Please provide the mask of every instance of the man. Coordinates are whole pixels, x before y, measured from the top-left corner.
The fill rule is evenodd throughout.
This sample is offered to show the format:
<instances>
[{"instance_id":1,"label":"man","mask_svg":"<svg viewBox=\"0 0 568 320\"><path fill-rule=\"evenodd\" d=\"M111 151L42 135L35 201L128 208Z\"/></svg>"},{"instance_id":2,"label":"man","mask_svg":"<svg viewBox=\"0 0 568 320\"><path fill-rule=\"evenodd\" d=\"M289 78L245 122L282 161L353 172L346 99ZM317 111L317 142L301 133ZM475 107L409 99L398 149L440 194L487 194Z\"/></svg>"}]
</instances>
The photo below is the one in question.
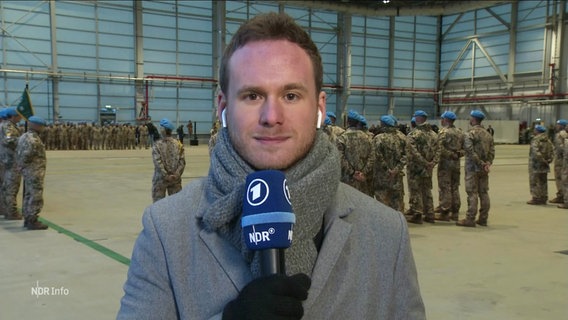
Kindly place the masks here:
<instances>
[{"instance_id":1,"label":"man","mask_svg":"<svg viewBox=\"0 0 568 320\"><path fill-rule=\"evenodd\" d=\"M46 156L45 147L40 138L40 134L44 129L47 123L42 118L35 116L28 117L28 131L19 138L16 150L16 164L17 170L22 174L24 185L24 195L22 205L22 212L24 216L24 227L30 230L46 230L48 226L39 221L38 217L43 207L43 196L44 180L46 168Z\"/></svg>"},{"instance_id":2,"label":"man","mask_svg":"<svg viewBox=\"0 0 568 320\"><path fill-rule=\"evenodd\" d=\"M0 162L2 162L4 173L2 184L0 203L0 208L3 208L3 213L6 219L11 220L22 220L22 216L17 209L17 195L19 191L21 180L21 176L16 169L15 161L17 143L21 134L17 124L22 118L17 112L15 107L10 107L5 112L7 119L3 123L0 129Z\"/></svg>"},{"instance_id":3,"label":"man","mask_svg":"<svg viewBox=\"0 0 568 320\"><path fill-rule=\"evenodd\" d=\"M526 202L530 205L544 205L548 200L548 187L547 176L550 169L550 164L552 161L554 156L553 145L546 133L547 129L541 125L536 125L534 131L534 135L530 145L529 158L529 182L532 199Z\"/></svg>"},{"instance_id":4,"label":"man","mask_svg":"<svg viewBox=\"0 0 568 320\"><path fill-rule=\"evenodd\" d=\"M460 180L460 158L464 156L464 142L465 136L463 132L454 126L454 122L456 118L455 112L447 111L441 115L441 120L442 128L438 134L438 140L439 160L437 172L439 196L439 207L434 211L440 213L436 216L436 220L447 221L458 221L459 212L461 205L459 190Z\"/></svg>"},{"instance_id":5,"label":"man","mask_svg":"<svg viewBox=\"0 0 568 320\"><path fill-rule=\"evenodd\" d=\"M409 133L407 145L407 159L408 163L407 168L408 175L409 203L409 212L413 215L408 218L408 222L422 225L423 221L430 223L435 223L434 210L432 192L433 184L432 180L433 168L437 164L439 155L438 156L437 136L431 128L430 124L426 122L428 114L422 110L417 110L414 114L416 124L416 128Z\"/></svg>"},{"instance_id":6,"label":"man","mask_svg":"<svg viewBox=\"0 0 568 320\"><path fill-rule=\"evenodd\" d=\"M183 144L172 137L172 132L175 128L173 124L165 118L160 121L160 127L162 127L162 138L154 143L152 147L152 155L154 166L154 173L152 183L152 195L153 203L165 197L167 192L168 196L179 192L182 188L181 181L181 177L185 168L185 154Z\"/></svg>"},{"instance_id":7,"label":"man","mask_svg":"<svg viewBox=\"0 0 568 320\"><path fill-rule=\"evenodd\" d=\"M455 225L467 227L476 227L476 224L483 226L487 226L490 205L489 190L489 182L488 175L495 156L494 144L493 137L483 127L481 123L485 118L485 114L477 109L470 112L470 125L473 127L467 132L464 144L465 154L465 185L467 196L467 201L468 207L465 219L459 220ZM475 221L478 209L478 201L479 203L479 219Z\"/></svg>"},{"instance_id":8,"label":"man","mask_svg":"<svg viewBox=\"0 0 568 320\"><path fill-rule=\"evenodd\" d=\"M361 123L364 118L354 110L350 110L347 117L348 127L341 135L337 137L337 147L341 156L341 181L372 197L375 195L371 184L374 156L372 141L370 137L363 131L364 125Z\"/></svg>"},{"instance_id":9,"label":"man","mask_svg":"<svg viewBox=\"0 0 568 320\"><path fill-rule=\"evenodd\" d=\"M565 130L568 123L568 121L564 119L559 119L556 123L555 129L556 133L553 140L555 157L554 160L554 174L555 182L557 190L555 198L549 201L551 203L564 203L563 194L564 196L564 190L562 180L562 172L564 153L564 142L568 136L568 132Z\"/></svg>"},{"instance_id":10,"label":"man","mask_svg":"<svg viewBox=\"0 0 568 320\"><path fill-rule=\"evenodd\" d=\"M285 14L270 13L261 15L245 23L233 36L224 53L220 70L219 117L224 123L212 154L208 178L192 181L179 193L149 207L143 217L144 228L135 246L118 319L160 318L165 319L338 319L425 319L424 309L419 290L406 224L397 212L339 182L341 171L338 151L318 127L318 113L325 114L326 94L322 90L323 69L319 52L307 33ZM240 219L247 175L267 168L285 172L296 218L292 246L286 250L286 275L260 276L258 272L258 252L249 251L243 243Z\"/></svg>"},{"instance_id":11,"label":"man","mask_svg":"<svg viewBox=\"0 0 568 320\"><path fill-rule=\"evenodd\" d=\"M383 115L380 119L382 132L374 137L373 141L375 156L373 181L375 198L383 203L400 212L404 211L404 191L403 184L404 168L406 164L406 147L407 141L405 136L400 132L396 126L396 121L394 117L390 115Z\"/></svg>"}]
</instances>

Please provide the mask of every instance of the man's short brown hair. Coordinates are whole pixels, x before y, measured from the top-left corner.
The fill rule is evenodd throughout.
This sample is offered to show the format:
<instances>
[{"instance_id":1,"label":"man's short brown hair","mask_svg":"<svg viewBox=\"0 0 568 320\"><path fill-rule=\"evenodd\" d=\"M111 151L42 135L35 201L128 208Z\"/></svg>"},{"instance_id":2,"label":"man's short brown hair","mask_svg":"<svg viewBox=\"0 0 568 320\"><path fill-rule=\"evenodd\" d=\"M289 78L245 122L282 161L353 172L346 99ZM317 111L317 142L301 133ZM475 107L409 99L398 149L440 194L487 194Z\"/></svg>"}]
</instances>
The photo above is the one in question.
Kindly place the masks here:
<instances>
[{"instance_id":1,"label":"man's short brown hair","mask_svg":"<svg viewBox=\"0 0 568 320\"><path fill-rule=\"evenodd\" d=\"M309 56L312 62L315 79L316 91L316 95L320 93L323 82L323 67L321 57L318 49L306 31L300 27L288 14L271 12L271 13L260 14L243 24L234 35L225 50L222 59L219 73L220 79L220 88L226 95L229 85L229 61L235 51L251 42L269 40L287 40L300 46Z\"/></svg>"}]
</instances>

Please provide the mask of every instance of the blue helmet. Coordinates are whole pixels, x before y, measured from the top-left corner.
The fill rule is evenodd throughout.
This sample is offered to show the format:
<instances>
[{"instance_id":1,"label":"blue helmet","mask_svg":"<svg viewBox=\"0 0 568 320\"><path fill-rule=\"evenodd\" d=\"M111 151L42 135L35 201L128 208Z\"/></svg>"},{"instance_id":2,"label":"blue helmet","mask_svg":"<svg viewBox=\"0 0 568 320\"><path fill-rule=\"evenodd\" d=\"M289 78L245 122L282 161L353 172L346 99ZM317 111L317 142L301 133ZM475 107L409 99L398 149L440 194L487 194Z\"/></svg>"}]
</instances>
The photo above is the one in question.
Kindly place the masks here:
<instances>
[{"instance_id":1,"label":"blue helmet","mask_svg":"<svg viewBox=\"0 0 568 320\"><path fill-rule=\"evenodd\" d=\"M564 119L559 119L556 123L562 126L566 126L568 123L568 121Z\"/></svg>"},{"instance_id":2,"label":"blue helmet","mask_svg":"<svg viewBox=\"0 0 568 320\"><path fill-rule=\"evenodd\" d=\"M349 110L348 115L347 114L348 119L357 120L359 121L360 119L359 113L353 110Z\"/></svg>"},{"instance_id":3,"label":"blue helmet","mask_svg":"<svg viewBox=\"0 0 568 320\"><path fill-rule=\"evenodd\" d=\"M174 126L167 118L165 118L160 121L160 126L161 126L172 131L176 128Z\"/></svg>"},{"instance_id":4,"label":"blue helmet","mask_svg":"<svg viewBox=\"0 0 568 320\"><path fill-rule=\"evenodd\" d=\"M394 117L393 117L389 115L384 115L380 117L380 121L386 125L391 127L395 126L396 122L395 123Z\"/></svg>"},{"instance_id":5,"label":"blue helmet","mask_svg":"<svg viewBox=\"0 0 568 320\"><path fill-rule=\"evenodd\" d=\"M13 117L18 115L17 111L15 107L10 107L6 109L5 113L7 117Z\"/></svg>"},{"instance_id":6,"label":"blue helmet","mask_svg":"<svg viewBox=\"0 0 568 320\"><path fill-rule=\"evenodd\" d=\"M455 113L454 113L450 111L445 111L441 116L441 118L452 120L456 120L456 116Z\"/></svg>"},{"instance_id":7,"label":"blue helmet","mask_svg":"<svg viewBox=\"0 0 568 320\"><path fill-rule=\"evenodd\" d=\"M359 119L358 120L363 126L367 126L367 122L366 118L362 115L359 115Z\"/></svg>"},{"instance_id":8,"label":"blue helmet","mask_svg":"<svg viewBox=\"0 0 568 320\"><path fill-rule=\"evenodd\" d=\"M428 117L428 115L425 111L421 110L417 110L417 112L416 110L413 116L416 117L418 116L423 117Z\"/></svg>"},{"instance_id":9,"label":"blue helmet","mask_svg":"<svg viewBox=\"0 0 568 320\"><path fill-rule=\"evenodd\" d=\"M482 111L478 110L473 110L472 112L471 110L470 116L477 118L481 120L485 119L485 115Z\"/></svg>"},{"instance_id":10,"label":"blue helmet","mask_svg":"<svg viewBox=\"0 0 568 320\"><path fill-rule=\"evenodd\" d=\"M331 120L329 116L326 116L324 122L325 125L332 125L332 124Z\"/></svg>"},{"instance_id":11,"label":"blue helmet","mask_svg":"<svg viewBox=\"0 0 568 320\"><path fill-rule=\"evenodd\" d=\"M336 115L334 115L336 114L330 111L327 111L326 114L328 117L337 119Z\"/></svg>"},{"instance_id":12,"label":"blue helmet","mask_svg":"<svg viewBox=\"0 0 568 320\"><path fill-rule=\"evenodd\" d=\"M46 126L47 124L45 120L37 116L32 116L28 118L28 122L39 125Z\"/></svg>"},{"instance_id":13,"label":"blue helmet","mask_svg":"<svg viewBox=\"0 0 568 320\"><path fill-rule=\"evenodd\" d=\"M546 132L546 127L545 127L541 125L536 125L535 128L536 131L542 133Z\"/></svg>"}]
</instances>

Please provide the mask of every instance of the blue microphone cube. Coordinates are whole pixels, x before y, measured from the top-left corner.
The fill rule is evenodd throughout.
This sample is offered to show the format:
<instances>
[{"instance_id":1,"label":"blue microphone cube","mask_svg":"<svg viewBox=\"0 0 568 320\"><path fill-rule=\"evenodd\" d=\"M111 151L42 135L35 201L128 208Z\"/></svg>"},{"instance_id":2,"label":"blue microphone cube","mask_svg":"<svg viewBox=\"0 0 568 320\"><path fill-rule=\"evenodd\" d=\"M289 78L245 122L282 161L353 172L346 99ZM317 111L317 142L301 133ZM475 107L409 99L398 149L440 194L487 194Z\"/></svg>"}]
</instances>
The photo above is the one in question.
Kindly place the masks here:
<instances>
[{"instance_id":1,"label":"blue microphone cube","mask_svg":"<svg viewBox=\"0 0 568 320\"><path fill-rule=\"evenodd\" d=\"M246 185L246 191L243 202L243 213L241 223L243 231L243 236L248 248L252 250L258 250L278 248L287 248L291 245L293 234L293 226L295 222L295 216L292 210L289 191L284 173L276 170L264 170L252 173L247 176Z\"/></svg>"}]
</instances>

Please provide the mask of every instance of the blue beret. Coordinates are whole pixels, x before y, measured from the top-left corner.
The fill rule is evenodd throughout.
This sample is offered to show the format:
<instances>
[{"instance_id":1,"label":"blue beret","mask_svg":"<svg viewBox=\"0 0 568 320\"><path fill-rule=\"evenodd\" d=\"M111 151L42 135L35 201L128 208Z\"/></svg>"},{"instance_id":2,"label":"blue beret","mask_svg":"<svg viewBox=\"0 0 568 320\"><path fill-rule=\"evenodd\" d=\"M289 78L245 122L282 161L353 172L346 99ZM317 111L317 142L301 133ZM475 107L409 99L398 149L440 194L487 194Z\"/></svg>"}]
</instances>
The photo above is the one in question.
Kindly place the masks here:
<instances>
[{"instance_id":1,"label":"blue beret","mask_svg":"<svg viewBox=\"0 0 568 320\"><path fill-rule=\"evenodd\" d=\"M416 110L413 116L415 117L419 116L424 117L428 117L428 115L425 111L421 110L417 110L417 112Z\"/></svg>"},{"instance_id":2,"label":"blue beret","mask_svg":"<svg viewBox=\"0 0 568 320\"><path fill-rule=\"evenodd\" d=\"M557 124L564 126L566 126L568 123L568 121L564 119L559 119L557 122Z\"/></svg>"},{"instance_id":3,"label":"blue beret","mask_svg":"<svg viewBox=\"0 0 568 320\"><path fill-rule=\"evenodd\" d=\"M336 115L332 112L331 111L327 111L329 112L326 112L326 115L331 118L335 118L337 119Z\"/></svg>"},{"instance_id":4,"label":"blue beret","mask_svg":"<svg viewBox=\"0 0 568 320\"><path fill-rule=\"evenodd\" d=\"M540 125L536 125L535 128L535 130L541 133L546 132L546 128L544 126Z\"/></svg>"},{"instance_id":5,"label":"blue beret","mask_svg":"<svg viewBox=\"0 0 568 320\"><path fill-rule=\"evenodd\" d=\"M367 126L367 122L366 118L362 115L359 115L359 119L358 119L360 123L364 125L362 126Z\"/></svg>"},{"instance_id":6,"label":"blue beret","mask_svg":"<svg viewBox=\"0 0 568 320\"><path fill-rule=\"evenodd\" d=\"M2 119L6 117L6 108L2 108L1 110L0 108L0 119Z\"/></svg>"},{"instance_id":7,"label":"blue beret","mask_svg":"<svg viewBox=\"0 0 568 320\"><path fill-rule=\"evenodd\" d=\"M46 126L47 124L45 120L37 116L32 116L28 118L28 122L40 125Z\"/></svg>"},{"instance_id":8,"label":"blue beret","mask_svg":"<svg viewBox=\"0 0 568 320\"><path fill-rule=\"evenodd\" d=\"M398 125L398 119L393 115L389 115L393 120L396 126L397 123Z\"/></svg>"},{"instance_id":9,"label":"blue beret","mask_svg":"<svg viewBox=\"0 0 568 320\"><path fill-rule=\"evenodd\" d=\"M395 127L395 121L393 117L389 115L384 115L380 117L380 121L384 123L385 125L393 127L394 125Z\"/></svg>"},{"instance_id":10,"label":"blue beret","mask_svg":"<svg viewBox=\"0 0 568 320\"><path fill-rule=\"evenodd\" d=\"M359 115L356 111L353 110L349 110L348 115L348 119L356 120L360 120L360 116Z\"/></svg>"},{"instance_id":11,"label":"blue beret","mask_svg":"<svg viewBox=\"0 0 568 320\"><path fill-rule=\"evenodd\" d=\"M7 117L11 117L19 115L18 114L15 107L10 107L6 109L5 113Z\"/></svg>"},{"instance_id":12,"label":"blue beret","mask_svg":"<svg viewBox=\"0 0 568 320\"><path fill-rule=\"evenodd\" d=\"M482 120L485 119L485 115L482 111L478 110L473 110L472 112L471 110L470 116L477 118Z\"/></svg>"},{"instance_id":13,"label":"blue beret","mask_svg":"<svg viewBox=\"0 0 568 320\"><path fill-rule=\"evenodd\" d=\"M441 118L453 120L456 120L456 116L455 113L454 113L450 111L445 111L441 116Z\"/></svg>"},{"instance_id":14,"label":"blue beret","mask_svg":"<svg viewBox=\"0 0 568 320\"><path fill-rule=\"evenodd\" d=\"M165 118L160 121L160 126L161 126L172 131L175 129L174 125L166 118Z\"/></svg>"},{"instance_id":15,"label":"blue beret","mask_svg":"<svg viewBox=\"0 0 568 320\"><path fill-rule=\"evenodd\" d=\"M331 120L329 116L326 116L325 121L324 119L324 124L327 125L332 125L332 124Z\"/></svg>"}]
</instances>

